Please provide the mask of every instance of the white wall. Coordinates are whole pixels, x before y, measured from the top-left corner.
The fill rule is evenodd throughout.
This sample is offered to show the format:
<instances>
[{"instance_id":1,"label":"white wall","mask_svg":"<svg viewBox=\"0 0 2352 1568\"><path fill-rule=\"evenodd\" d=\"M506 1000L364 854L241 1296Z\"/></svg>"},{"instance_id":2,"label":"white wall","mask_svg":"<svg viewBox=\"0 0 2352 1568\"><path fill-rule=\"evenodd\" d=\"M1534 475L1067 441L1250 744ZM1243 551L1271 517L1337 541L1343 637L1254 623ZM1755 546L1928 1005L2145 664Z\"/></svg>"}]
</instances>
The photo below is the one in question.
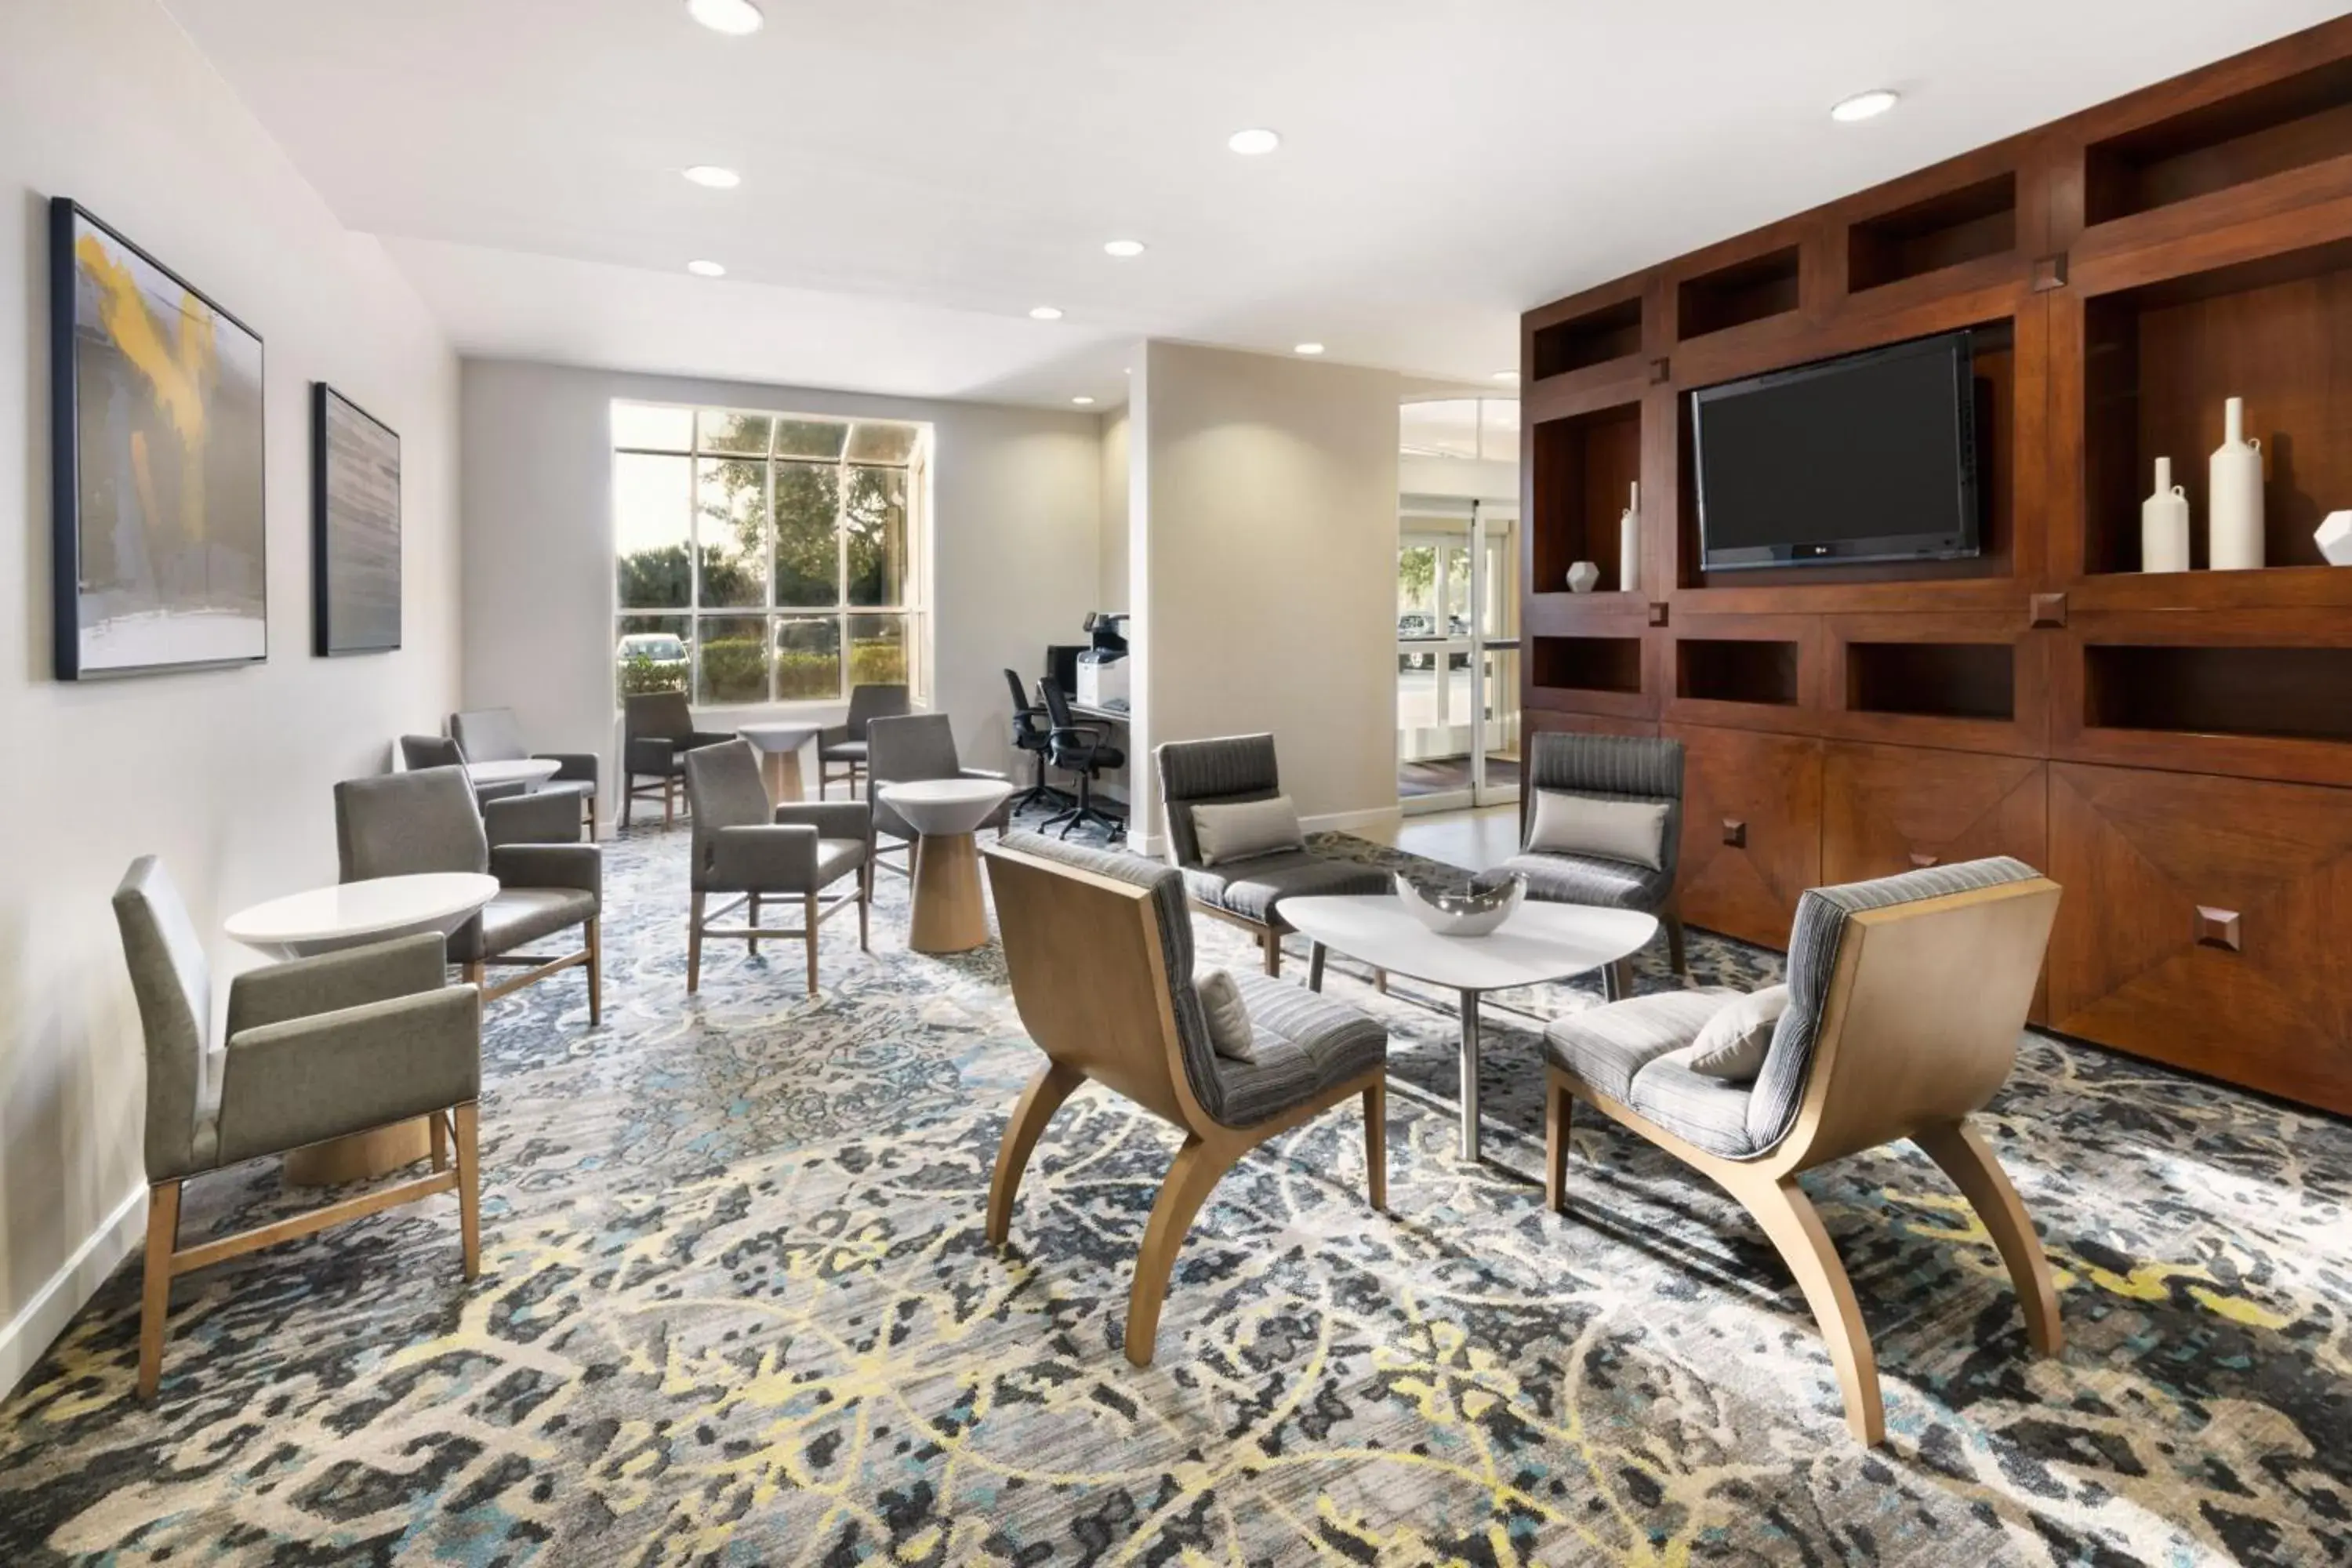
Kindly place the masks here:
<instances>
[{"instance_id":1,"label":"white wall","mask_svg":"<svg viewBox=\"0 0 2352 1568\"><path fill-rule=\"evenodd\" d=\"M1303 816L1337 826L1394 816L1396 808L1394 626L1399 379L1395 374L1303 360L1153 342L1142 353L1130 408L1130 574L1144 640L1136 732L1139 753L1171 741L1266 730L1276 737L1284 785ZM1160 843L1155 770L1143 761L1133 770L1140 818Z\"/></svg>"},{"instance_id":2,"label":"white wall","mask_svg":"<svg viewBox=\"0 0 2352 1568\"><path fill-rule=\"evenodd\" d=\"M617 728L611 662L614 648L610 404L616 399L929 422L934 426L932 602L936 705L951 715L961 752L968 764L1015 770L1005 667L1030 678L1043 669L1045 644L1074 641L1097 597L1101 460L1096 416L986 405L933 402L636 374L515 362L467 360L463 367L464 683L466 704L514 707L534 748L602 752L612 770ZM617 774L607 784L608 804L617 806Z\"/></svg>"},{"instance_id":3,"label":"white wall","mask_svg":"<svg viewBox=\"0 0 2352 1568\"><path fill-rule=\"evenodd\" d=\"M0 600L12 628L0 651L0 1390L12 1385L119 1258L144 1219L142 1041L108 899L128 863L143 851L162 854L222 973L255 961L213 933L243 905L335 878L331 784L384 766L394 732L436 721L457 692L456 489L457 365L438 329L372 239L346 232L162 8L149 0L9 0L0 19ZM51 680L46 197L75 197L254 327L266 341L269 660L252 668L76 684ZM310 655L308 383L328 380L404 437L404 650L329 661Z\"/></svg>"},{"instance_id":4,"label":"white wall","mask_svg":"<svg viewBox=\"0 0 2352 1568\"><path fill-rule=\"evenodd\" d=\"M1101 507L1097 608L1126 612L1130 606L1129 542L1129 409L1123 405L1101 416Z\"/></svg>"}]
</instances>

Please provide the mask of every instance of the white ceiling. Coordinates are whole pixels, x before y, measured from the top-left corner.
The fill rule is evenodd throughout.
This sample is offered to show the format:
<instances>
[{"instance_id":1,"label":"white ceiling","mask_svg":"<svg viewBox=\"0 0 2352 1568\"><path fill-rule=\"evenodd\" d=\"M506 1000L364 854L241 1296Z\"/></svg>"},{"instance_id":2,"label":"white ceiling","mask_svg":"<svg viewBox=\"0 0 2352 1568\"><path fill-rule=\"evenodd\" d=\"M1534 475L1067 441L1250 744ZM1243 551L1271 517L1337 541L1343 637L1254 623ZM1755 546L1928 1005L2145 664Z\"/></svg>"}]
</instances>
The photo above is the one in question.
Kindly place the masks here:
<instances>
[{"instance_id":1,"label":"white ceiling","mask_svg":"<svg viewBox=\"0 0 2352 1568\"><path fill-rule=\"evenodd\" d=\"M2336 14L2338 0L761 0L769 26L745 40L709 33L668 0L164 0L349 226L383 236L464 352L922 395L1114 402L1132 342L1154 335L1281 352L1311 338L1339 360L1478 384L1514 362L1522 309L2074 110ZM1831 122L1831 101L1880 84L1906 94L1894 115L1857 127ZM1283 132L1281 151L1253 161L1224 149L1232 131L1261 124ZM740 169L741 189L711 193L678 177L696 163ZM1128 236L1150 243L1143 258L1112 261L1101 243ZM681 272L698 256L730 267L722 282ZM1026 319L1043 302L1068 311L1052 325Z\"/></svg>"}]
</instances>

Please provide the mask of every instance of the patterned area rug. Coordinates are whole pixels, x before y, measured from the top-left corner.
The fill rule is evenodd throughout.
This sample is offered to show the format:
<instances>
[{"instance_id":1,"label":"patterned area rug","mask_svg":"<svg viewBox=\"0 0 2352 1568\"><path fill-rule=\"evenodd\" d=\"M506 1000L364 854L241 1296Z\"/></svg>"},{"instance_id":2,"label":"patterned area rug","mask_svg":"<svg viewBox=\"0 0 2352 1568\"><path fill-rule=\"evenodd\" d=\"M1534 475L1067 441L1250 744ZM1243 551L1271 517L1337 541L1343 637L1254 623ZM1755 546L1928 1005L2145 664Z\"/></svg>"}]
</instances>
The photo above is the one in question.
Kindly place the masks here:
<instances>
[{"instance_id":1,"label":"patterned area rug","mask_svg":"<svg viewBox=\"0 0 2352 1568\"><path fill-rule=\"evenodd\" d=\"M1387 999L1336 961L1329 989L1380 1014L1393 1031L1391 1217L1366 1209L1358 1121L1331 1114L1247 1158L1211 1200L1179 1260L1152 1369L1120 1355L1128 1273L1174 1134L1098 1089L1081 1090L1046 1134L1002 1254L982 1238L982 1201L1003 1116L1038 1058L1019 1030L994 950L941 962L905 952L906 884L886 877L871 956L830 925L818 997L801 995L799 952L713 947L698 1002L683 995L685 832L649 829L608 851L607 1021L590 1031L580 982L568 976L492 1006L487 1039L485 1276L462 1281L452 1205L415 1205L183 1279L157 1405L135 1403L136 1265L121 1269L0 1412L0 1563L2308 1563L2352 1559L2351 1127L2037 1035L1986 1123L2054 1256L2069 1343L2061 1360L2032 1358L2005 1276L1980 1226L1922 1154L1884 1149L1807 1178L1855 1281L1891 1405L1884 1450L1852 1444L1822 1342L1788 1274L1731 1202L1625 1134L1581 1126L1566 1219L1516 1174L1540 1160L1538 1019L1598 1004L1583 988L1541 986L1487 1011L1487 1164L1454 1157L1454 1019L1407 984ZM268 1163L193 1184L184 1234L212 1236L299 1207ZM1776 972L1772 956L1694 932L1699 978L1747 985ZM1202 921L1204 963L1253 963L1242 934ZM1325 849L1394 863L1393 852L1328 839ZM1678 984L1650 954L1641 984Z\"/></svg>"}]
</instances>

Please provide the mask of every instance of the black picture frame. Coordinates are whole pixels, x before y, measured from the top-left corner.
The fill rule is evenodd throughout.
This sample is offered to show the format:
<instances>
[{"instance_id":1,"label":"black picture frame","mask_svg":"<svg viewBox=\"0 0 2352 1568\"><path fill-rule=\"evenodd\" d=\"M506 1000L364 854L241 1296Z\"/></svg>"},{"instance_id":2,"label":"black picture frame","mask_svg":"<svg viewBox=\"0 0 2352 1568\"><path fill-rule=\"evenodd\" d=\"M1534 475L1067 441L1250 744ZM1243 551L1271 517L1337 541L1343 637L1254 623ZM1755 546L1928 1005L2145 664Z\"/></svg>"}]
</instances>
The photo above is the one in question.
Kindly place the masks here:
<instances>
[{"instance_id":1,"label":"black picture frame","mask_svg":"<svg viewBox=\"0 0 2352 1568\"><path fill-rule=\"evenodd\" d=\"M401 647L403 597L401 446L398 433L324 382L311 384L313 655L323 658L397 651Z\"/></svg>"},{"instance_id":2,"label":"black picture frame","mask_svg":"<svg viewBox=\"0 0 2352 1568\"><path fill-rule=\"evenodd\" d=\"M69 196L49 199L49 316L51 356L53 670L68 681L252 664L268 658L266 358L261 334ZM178 292L171 331L155 319L153 292L166 287ZM93 281L87 300L82 286L85 241Z\"/></svg>"}]
</instances>

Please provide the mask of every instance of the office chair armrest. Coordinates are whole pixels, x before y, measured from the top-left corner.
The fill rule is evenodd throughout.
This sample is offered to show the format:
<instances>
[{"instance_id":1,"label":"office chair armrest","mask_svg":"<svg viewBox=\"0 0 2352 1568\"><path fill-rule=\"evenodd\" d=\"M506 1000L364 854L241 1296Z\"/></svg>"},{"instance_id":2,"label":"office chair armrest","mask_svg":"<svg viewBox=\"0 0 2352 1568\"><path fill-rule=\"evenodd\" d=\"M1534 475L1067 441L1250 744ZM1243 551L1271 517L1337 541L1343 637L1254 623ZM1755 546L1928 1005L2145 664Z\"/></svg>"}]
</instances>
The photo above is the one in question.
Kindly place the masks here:
<instances>
[{"instance_id":1,"label":"office chair armrest","mask_svg":"<svg viewBox=\"0 0 2352 1568\"><path fill-rule=\"evenodd\" d=\"M226 1028L231 1037L242 1031L440 988L447 979L443 937L429 931L242 972L231 980Z\"/></svg>"},{"instance_id":2,"label":"office chair armrest","mask_svg":"<svg viewBox=\"0 0 2352 1568\"><path fill-rule=\"evenodd\" d=\"M574 842L557 844L540 843L499 845L489 851L488 870L506 887L520 889L572 889L597 896L601 910L601 850L597 846Z\"/></svg>"},{"instance_id":3,"label":"office chair armrest","mask_svg":"<svg viewBox=\"0 0 2352 1568\"><path fill-rule=\"evenodd\" d=\"M773 822L779 825L814 826L821 837L845 839L867 837L870 819L869 806L864 802L807 802L781 804L774 808Z\"/></svg>"},{"instance_id":4,"label":"office chair armrest","mask_svg":"<svg viewBox=\"0 0 2352 1568\"><path fill-rule=\"evenodd\" d=\"M481 811L488 845L493 849L514 844L577 844L581 837L581 814L577 798L573 795L533 793L514 797L483 802Z\"/></svg>"},{"instance_id":5,"label":"office chair armrest","mask_svg":"<svg viewBox=\"0 0 2352 1568\"><path fill-rule=\"evenodd\" d=\"M480 1085L480 999L473 985L452 985L246 1030L231 1035L226 1054L219 1125L219 1160L224 1164L399 1121L479 1098Z\"/></svg>"},{"instance_id":6,"label":"office chair armrest","mask_svg":"<svg viewBox=\"0 0 2352 1568\"><path fill-rule=\"evenodd\" d=\"M551 760L559 763L559 768L553 777L556 781L597 783L600 774L601 758L597 753L534 753L536 760Z\"/></svg>"},{"instance_id":7,"label":"office chair armrest","mask_svg":"<svg viewBox=\"0 0 2352 1568\"><path fill-rule=\"evenodd\" d=\"M709 861L706 870L712 879L727 888L796 893L814 892L821 828L808 823L726 826L709 836ZM861 830L846 837L863 837Z\"/></svg>"}]
</instances>

